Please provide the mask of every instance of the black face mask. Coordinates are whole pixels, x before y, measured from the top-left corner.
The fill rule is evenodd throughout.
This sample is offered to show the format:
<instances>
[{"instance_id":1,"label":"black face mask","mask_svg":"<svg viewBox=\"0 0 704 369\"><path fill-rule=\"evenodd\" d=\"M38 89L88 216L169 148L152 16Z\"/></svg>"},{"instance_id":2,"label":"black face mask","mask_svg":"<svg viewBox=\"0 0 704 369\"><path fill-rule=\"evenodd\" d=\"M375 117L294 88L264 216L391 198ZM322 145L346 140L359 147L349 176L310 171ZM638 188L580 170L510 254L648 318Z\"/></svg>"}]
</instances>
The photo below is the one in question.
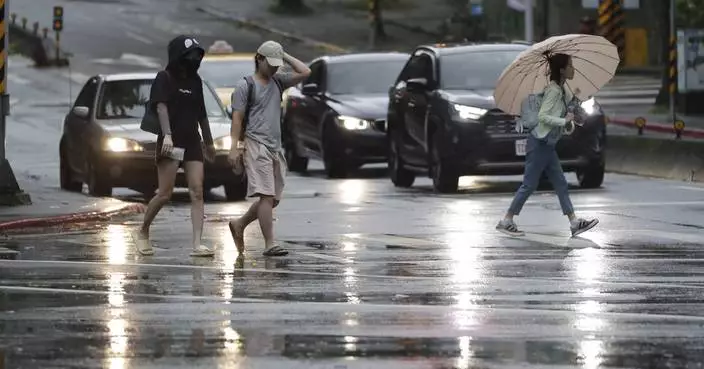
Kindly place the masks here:
<instances>
[{"instance_id":1,"label":"black face mask","mask_svg":"<svg viewBox=\"0 0 704 369\"><path fill-rule=\"evenodd\" d=\"M186 70L191 72L195 72L199 69L202 59L200 53L194 50L185 55L182 60L182 64Z\"/></svg>"}]
</instances>

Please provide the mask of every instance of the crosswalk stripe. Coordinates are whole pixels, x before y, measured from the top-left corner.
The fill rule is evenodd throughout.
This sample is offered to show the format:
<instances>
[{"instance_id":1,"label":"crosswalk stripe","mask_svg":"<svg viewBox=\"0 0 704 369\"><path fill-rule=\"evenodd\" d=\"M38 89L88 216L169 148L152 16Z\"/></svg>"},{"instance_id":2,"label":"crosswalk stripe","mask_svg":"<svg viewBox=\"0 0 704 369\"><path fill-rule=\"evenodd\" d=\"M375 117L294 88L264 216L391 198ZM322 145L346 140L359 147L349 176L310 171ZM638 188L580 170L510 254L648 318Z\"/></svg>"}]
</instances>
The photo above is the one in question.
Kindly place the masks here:
<instances>
[{"instance_id":1,"label":"crosswalk stripe","mask_svg":"<svg viewBox=\"0 0 704 369\"><path fill-rule=\"evenodd\" d=\"M599 104L603 106L624 105L653 105L655 101L655 97L651 98L614 98L600 99L598 100Z\"/></svg>"}]
</instances>

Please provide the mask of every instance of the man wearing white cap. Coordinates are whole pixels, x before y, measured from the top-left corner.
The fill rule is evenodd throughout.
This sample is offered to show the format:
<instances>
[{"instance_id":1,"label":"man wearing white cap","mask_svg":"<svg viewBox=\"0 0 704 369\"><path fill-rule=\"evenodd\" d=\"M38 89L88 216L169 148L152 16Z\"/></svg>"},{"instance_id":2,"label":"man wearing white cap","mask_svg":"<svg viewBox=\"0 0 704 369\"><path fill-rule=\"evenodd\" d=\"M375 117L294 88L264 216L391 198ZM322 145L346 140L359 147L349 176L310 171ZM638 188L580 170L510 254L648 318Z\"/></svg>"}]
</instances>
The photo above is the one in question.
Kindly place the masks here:
<instances>
[{"instance_id":1,"label":"man wearing white cap","mask_svg":"<svg viewBox=\"0 0 704 369\"><path fill-rule=\"evenodd\" d=\"M274 244L273 229L273 208L277 206L282 196L286 166L281 143L281 97L284 90L297 84L310 76L310 69L301 61L287 54L279 43L272 41L266 41L259 47L255 56L255 75L246 77L236 84L232 97L232 123L231 134L233 143L229 157L230 162L236 167L243 163L248 182L248 196L259 198L242 217L229 223L229 227L239 252L244 252L244 229L258 218L265 241L264 256L284 256L289 252ZM294 73L276 73L285 62L291 65Z\"/></svg>"}]
</instances>

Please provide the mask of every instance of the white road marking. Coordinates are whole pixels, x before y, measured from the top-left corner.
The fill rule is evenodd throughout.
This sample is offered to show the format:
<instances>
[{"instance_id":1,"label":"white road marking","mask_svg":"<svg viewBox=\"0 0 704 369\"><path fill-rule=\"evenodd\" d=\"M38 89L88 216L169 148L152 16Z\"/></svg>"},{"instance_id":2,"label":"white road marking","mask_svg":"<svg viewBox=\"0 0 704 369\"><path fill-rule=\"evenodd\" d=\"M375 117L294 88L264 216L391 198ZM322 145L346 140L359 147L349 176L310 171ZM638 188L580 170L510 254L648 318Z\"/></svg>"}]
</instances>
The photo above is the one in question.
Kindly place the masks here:
<instances>
[{"instance_id":1,"label":"white road marking","mask_svg":"<svg viewBox=\"0 0 704 369\"><path fill-rule=\"evenodd\" d=\"M602 98L617 96L627 96L631 97L642 96L650 96L657 95L660 91L657 89L652 90L639 88L637 89L616 89L604 90L600 92L596 95L597 98L601 97Z\"/></svg>"},{"instance_id":2,"label":"white road marking","mask_svg":"<svg viewBox=\"0 0 704 369\"><path fill-rule=\"evenodd\" d=\"M580 203L575 205L581 208L603 208L626 207L648 207L655 206L653 207L670 206L699 206L704 205L704 201L670 201L668 202L616 202L592 203Z\"/></svg>"},{"instance_id":3,"label":"white road marking","mask_svg":"<svg viewBox=\"0 0 704 369\"><path fill-rule=\"evenodd\" d=\"M380 234L356 234L345 234L342 236L350 240L365 240L395 245L406 246L428 246L437 244L437 242L431 240L416 238L409 237L388 235Z\"/></svg>"},{"instance_id":4,"label":"white road marking","mask_svg":"<svg viewBox=\"0 0 704 369\"><path fill-rule=\"evenodd\" d=\"M151 268L211 271L219 273L223 271L223 266L207 266L164 264L143 264L133 263L113 264L98 262L59 261L50 260L0 260L0 264L3 268L20 267L100 267L102 272L121 271L128 269ZM632 288L678 288L704 290L704 286L687 284L648 282L616 281L594 281L593 286ZM319 272L250 268L236 269L239 274L243 272L269 274L321 276L336 277L342 279L349 276L345 273ZM547 283L551 284L560 283L571 284L575 282L569 277L559 278L542 278L522 277L518 278L508 277L491 277L492 281L498 284L514 284L518 281L525 282ZM402 280L411 280L443 282L447 278L443 276L408 276L365 274L353 274L357 279Z\"/></svg>"},{"instance_id":5,"label":"white road marking","mask_svg":"<svg viewBox=\"0 0 704 369\"><path fill-rule=\"evenodd\" d=\"M300 252L296 251L294 255L301 255L307 257L328 261L340 264L350 264L350 260L347 258L329 255L327 254L320 254L305 252Z\"/></svg>"},{"instance_id":6,"label":"white road marking","mask_svg":"<svg viewBox=\"0 0 704 369\"><path fill-rule=\"evenodd\" d=\"M704 187L685 186L684 186L677 186L677 188L682 189L696 191L704 191Z\"/></svg>"},{"instance_id":7,"label":"white road marking","mask_svg":"<svg viewBox=\"0 0 704 369\"><path fill-rule=\"evenodd\" d=\"M24 85L31 83L31 81L20 76L15 74L8 74L8 81L19 84Z\"/></svg>"},{"instance_id":8,"label":"white road marking","mask_svg":"<svg viewBox=\"0 0 704 369\"><path fill-rule=\"evenodd\" d=\"M116 59L112 58L104 58L94 59L90 61L97 64L114 65L120 65L118 64L137 66L149 68L160 68L161 64L156 58L142 55L127 53L123 53L120 57Z\"/></svg>"},{"instance_id":9,"label":"white road marking","mask_svg":"<svg viewBox=\"0 0 704 369\"><path fill-rule=\"evenodd\" d=\"M257 307L251 307L259 311L266 307L276 310L285 309L289 311L298 307L306 309L324 309L332 311L357 312L369 312L411 310L433 312L439 313L443 312L470 311L490 311L494 313L530 315L574 317L575 312L569 309L563 310L531 308L526 309L518 308L510 308L491 306L482 306L470 308L464 308L454 305L387 304L369 303L356 304L341 302L321 302L278 300L251 298L228 298L216 296L170 295L148 294L139 294L123 293L124 297L137 297L158 298L166 300L181 300L223 302L257 303ZM704 317L687 315L609 312L600 312L593 315L606 318L637 319L655 321L672 320L690 322L704 322ZM55 294L58 293L108 296L115 293L110 291L103 291L72 289L60 289L36 287L0 286L0 290L11 291ZM241 305L228 305L233 309L238 309L244 307Z\"/></svg>"},{"instance_id":10,"label":"white road marking","mask_svg":"<svg viewBox=\"0 0 704 369\"><path fill-rule=\"evenodd\" d=\"M66 71L62 73L63 76L73 82L79 84L85 84L90 77L90 76L87 75L79 72L73 72L69 73L69 71Z\"/></svg>"},{"instance_id":11,"label":"white road marking","mask_svg":"<svg viewBox=\"0 0 704 369\"><path fill-rule=\"evenodd\" d=\"M144 36L138 34L130 31L126 31L125 33L128 37L146 44L151 45L153 44L153 42Z\"/></svg>"}]
</instances>

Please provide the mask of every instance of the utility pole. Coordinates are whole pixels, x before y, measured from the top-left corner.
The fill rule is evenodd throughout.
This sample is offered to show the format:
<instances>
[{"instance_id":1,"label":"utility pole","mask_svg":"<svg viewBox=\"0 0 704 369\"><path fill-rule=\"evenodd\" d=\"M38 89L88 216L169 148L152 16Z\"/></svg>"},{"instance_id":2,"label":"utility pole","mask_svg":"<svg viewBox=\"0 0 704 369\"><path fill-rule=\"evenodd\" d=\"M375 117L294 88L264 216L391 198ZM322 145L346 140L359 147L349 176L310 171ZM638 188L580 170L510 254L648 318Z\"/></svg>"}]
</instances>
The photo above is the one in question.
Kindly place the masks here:
<instances>
[{"instance_id":1,"label":"utility pole","mask_svg":"<svg viewBox=\"0 0 704 369\"><path fill-rule=\"evenodd\" d=\"M524 21L525 37L525 41L532 43L534 39L534 10L533 6L534 0L524 0L524 4L525 8L524 13Z\"/></svg>"},{"instance_id":2,"label":"utility pole","mask_svg":"<svg viewBox=\"0 0 704 369\"><path fill-rule=\"evenodd\" d=\"M19 187L10 164L6 156L6 121L10 111L9 95L7 92L7 76L9 36L9 25L8 21L9 8L8 4L10 0L0 0L0 54L2 57L0 60L0 205L20 205L32 203L29 196L22 191Z\"/></svg>"},{"instance_id":3,"label":"utility pole","mask_svg":"<svg viewBox=\"0 0 704 369\"><path fill-rule=\"evenodd\" d=\"M677 71L677 41L675 19L676 11L675 0L669 0L670 4L669 14L670 16L669 32L670 36L669 43L670 48L669 53L669 103L670 113L673 124L677 121L676 116L676 106L675 101L676 97Z\"/></svg>"}]
</instances>

